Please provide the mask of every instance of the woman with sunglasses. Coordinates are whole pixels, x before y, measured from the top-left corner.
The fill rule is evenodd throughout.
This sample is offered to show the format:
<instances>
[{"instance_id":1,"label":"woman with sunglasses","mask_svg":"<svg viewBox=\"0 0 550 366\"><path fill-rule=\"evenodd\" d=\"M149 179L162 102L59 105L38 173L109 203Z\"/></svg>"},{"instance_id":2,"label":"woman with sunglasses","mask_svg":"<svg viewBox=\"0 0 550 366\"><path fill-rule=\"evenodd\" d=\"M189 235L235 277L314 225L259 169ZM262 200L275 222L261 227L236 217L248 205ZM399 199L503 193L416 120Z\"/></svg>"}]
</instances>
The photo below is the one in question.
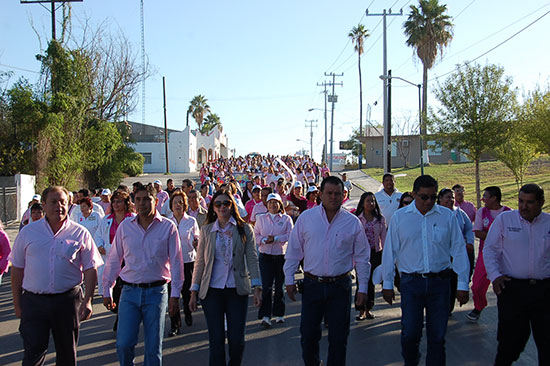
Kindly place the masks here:
<instances>
[{"instance_id":1,"label":"woman with sunglasses","mask_svg":"<svg viewBox=\"0 0 550 366\"><path fill-rule=\"evenodd\" d=\"M191 288L190 310L197 311L197 296L200 298L208 328L210 352L209 365L226 365L225 348L224 315L227 320L227 334L229 349L229 365L241 365L245 343L245 329L249 295L251 290L251 282L254 289L254 306L260 307L262 294L258 258L253 230L241 217L231 191L223 188L214 194L208 209L206 223L201 229Z\"/></svg>"},{"instance_id":2,"label":"woman with sunglasses","mask_svg":"<svg viewBox=\"0 0 550 366\"><path fill-rule=\"evenodd\" d=\"M401 197L400 200L400 202L398 208L399 209L403 207L407 206L412 203L414 199L411 194L410 192L404 192Z\"/></svg>"},{"instance_id":3,"label":"woman with sunglasses","mask_svg":"<svg viewBox=\"0 0 550 366\"><path fill-rule=\"evenodd\" d=\"M454 191L448 188L444 188L438 193L437 204L452 210L457 220L465 241L469 260L470 262L470 271L469 275L471 280L471 278L473 271L474 236L472 223L465 211L454 205ZM449 315L451 315L453 310L454 310L458 278L455 272L451 272L451 285L450 302Z\"/></svg>"},{"instance_id":4,"label":"woman with sunglasses","mask_svg":"<svg viewBox=\"0 0 550 366\"><path fill-rule=\"evenodd\" d=\"M355 214L360 220L363 225L370 247L371 252L370 256L371 270L368 286L367 298L366 305L359 307L356 304L356 309L360 313L355 319L361 321L367 319L374 319L374 315L369 311L374 307L375 293L375 287L372 278L374 269L381 264L382 252L385 240L387 227L385 219L381 212L374 193L370 192L366 192L361 195L360 200L356 209ZM359 288L357 283L357 289Z\"/></svg>"}]
</instances>

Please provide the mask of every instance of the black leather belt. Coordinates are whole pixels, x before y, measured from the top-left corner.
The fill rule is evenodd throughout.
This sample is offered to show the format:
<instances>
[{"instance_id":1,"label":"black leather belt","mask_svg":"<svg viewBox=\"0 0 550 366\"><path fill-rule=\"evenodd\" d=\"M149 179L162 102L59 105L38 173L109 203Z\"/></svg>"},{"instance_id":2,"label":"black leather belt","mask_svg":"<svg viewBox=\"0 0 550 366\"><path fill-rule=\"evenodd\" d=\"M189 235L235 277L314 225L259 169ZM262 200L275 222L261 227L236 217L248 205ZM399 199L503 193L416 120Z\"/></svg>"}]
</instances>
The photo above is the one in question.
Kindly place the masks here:
<instances>
[{"instance_id":1,"label":"black leather belt","mask_svg":"<svg viewBox=\"0 0 550 366\"><path fill-rule=\"evenodd\" d=\"M550 282L550 278L542 279L521 279L511 278L512 281L517 282L523 284L534 285L549 284Z\"/></svg>"},{"instance_id":2,"label":"black leather belt","mask_svg":"<svg viewBox=\"0 0 550 366\"><path fill-rule=\"evenodd\" d=\"M145 288L149 288L161 286L167 283L167 281L166 280L162 280L156 281L149 283L142 283L136 284L127 282L123 280L122 279L122 284L127 286L134 287Z\"/></svg>"},{"instance_id":3,"label":"black leather belt","mask_svg":"<svg viewBox=\"0 0 550 366\"><path fill-rule=\"evenodd\" d=\"M76 286L64 292L60 293L36 293L23 289L24 292L30 294L30 295L48 297L54 297L68 294L70 293L79 287L81 286L79 285Z\"/></svg>"},{"instance_id":4,"label":"black leather belt","mask_svg":"<svg viewBox=\"0 0 550 366\"><path fill-rule=\"evenodd\" d=\"M333 283L344 278L349 277L350 273L348 272L345 273L341 275L332 277L328 277L316 276L308 272L304 272L304 276L315 281L319 283Z\"/></svg>"},{"instance_id":5,"label":"black leather belt","mask_svg":"<svg viewBox=\"0 0 550 366\"><path fill-rule=\"evenodd\" d=\"M401 275L416 277L427 278L447 278L451 277L452 269L448 268L440 272L419 273L401 273Z\"/></svg>"}]
</instances>

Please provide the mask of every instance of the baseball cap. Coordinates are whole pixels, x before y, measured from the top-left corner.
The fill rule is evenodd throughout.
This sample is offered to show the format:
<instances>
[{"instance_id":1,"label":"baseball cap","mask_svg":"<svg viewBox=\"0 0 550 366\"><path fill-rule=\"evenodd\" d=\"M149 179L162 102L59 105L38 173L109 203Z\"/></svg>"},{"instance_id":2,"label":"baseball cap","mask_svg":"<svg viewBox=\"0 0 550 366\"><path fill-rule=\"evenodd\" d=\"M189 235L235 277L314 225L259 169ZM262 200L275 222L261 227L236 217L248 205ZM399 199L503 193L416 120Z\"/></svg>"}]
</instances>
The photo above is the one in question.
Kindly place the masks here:
<instances>
[{"instance_id":1,"label":"baseball cap","mask_svg":"<svg viewBox=\"0 0 550 366\"><path fill-rule=\"evenodd\" d=\"M266 202L269 202L271 200L276 200L282 203L282 200L279 194L275 193L270 193L267 198Z\"/></svg>"},{"instance_id":2,"label":"baseball cap","mask_svg":"<svg viewBox=\"0 0 550 366\"><path fill-rule=\"evenodd\" d=\"M300 181L296 181L294 185L294 188L302 187L303 186L301 182Z\"/></svg>"},{"instance_id":3,"label":"baseball cap","mask_svg":"<svg viewBox=\"0 0 550 366\"><path fill-rule=\"evenodd\" d=\"M254 185L252 189L252 191L256 190L257 189L261 190L263 188L259 185Z\"/></svg>"},{"instance_id":4,"label":"baseball cap","mask_svg":"<svg viewBox=\"0 0 550 366\"><path fill-rule=\"evenodd\" d=\"M41 196L39 194L35 194L34 196L33 194L32 200L36 200L39 201L41 200Z\"/></svg>"},{"instance_id":5,"label":"baseball cap","mask_svg":"<svg viewBox=\"0 0 550 366\"><path fill-rule=\"evenodd\" d=\"M106 188L107 189L103 189L101 193L101 195L110 195L111 193L110 189Z\"/></svg>"},{"instance_id":6,"label":"baseball cap","mask_svg":"<svg viewBox=\"0 0 550 366\"><path fill-rule=\"evenodd\" d=\"M160 180L156 180L152 183L155 184L163 185L162 184L162 182Z\"/></svg>"},{"instance_id":7,"label":"baseball cap","mask_svg":"<svg viewBox=\"0 0 550 366\"><path fill-rule=\"evenodd\" d=\"M318 190L316 186L310 186L307 191L308 193L313 192L317 192Z\"/></svg>"}]
</instances>

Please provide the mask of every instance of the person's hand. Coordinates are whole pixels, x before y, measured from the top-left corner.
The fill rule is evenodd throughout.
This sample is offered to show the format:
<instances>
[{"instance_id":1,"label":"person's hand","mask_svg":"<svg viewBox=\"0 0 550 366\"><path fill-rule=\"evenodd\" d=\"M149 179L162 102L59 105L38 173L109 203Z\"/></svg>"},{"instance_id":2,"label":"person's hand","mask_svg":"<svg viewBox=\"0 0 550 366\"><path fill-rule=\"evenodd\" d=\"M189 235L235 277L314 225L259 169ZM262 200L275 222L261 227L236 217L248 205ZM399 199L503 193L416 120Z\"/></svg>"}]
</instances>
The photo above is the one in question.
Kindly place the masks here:
<instances>
[{"instance_id":1,"label":"person's hand","mask_svg":"<svg viewBox=\"0 0 550 366\"><path fill-rule=\"evenodd\" d=\"M115 309L117 305L114 303L112 297L104 297L103 299L103 303L105 307L107 310L111 310Z\"/></svg>"},{"instance_id":2,"label":"person's hand","mask_svg":"<svg viewBox=\"0 0 550 366\"><path fill-rule=\"evenodd\" d=\"M14 310L16 318L20 319L22 315L21 307L17 305L14 305Z\"/></svg>"},{"instance_id":3,"label":"person's hand","mask_svg":"<svg viewBox=\"0 0 550 366\"><path fill-rule=\"evenodd\" d=\"M507 282L511 280L509 277L505 276L498 276L493 282L493 289L496 295L500 295L505 287L505 282Z\"/></svg>"},{"instance_id":4,"label":"person's hand","mask_svg":"<svg viewBox=\"0 0 550 366\"><path fill-rule=\"evenodd\" d=\"M102 246L97 248L99 249L98 250L101 255L106 255L106 251L104 247Z\"/></svg>"},{"instance_id":5,"label":"person's hand","mask_svg":"<svg viewBox=\"0 0 550 366\"><path fill-rule=\"evenodd\" d=\"M262 303L262 289L259 287L255 287L254 290L254 297L253 295L254 300L254 304L256 307L260 307Z\"/></svg>"},{"instance_id":6,"label":"person's hand","mask_svg":"<svg viewBox=\"0 0 550 366\"><path fill-rule=\"evenodd\" d=\"M360 292L358 292L356 298L355 304L357 308L362 308L366 303L366 293Z\"/></svg>"},{"instance_id":7,"label":"person's hand","mask_svg":"<svg viewBox=\"0 0 550 366\"><path fill-rule=\"evenodd\" d=\"M456 297L458 301L460 306L464 305L465 304L469 301L469 291L459 290L457 290L456 295Z\"/></svg>"},{"instance_id":8,"label":"person's hand","mask_svg":"<svg viewBox=\"0 0 550 366\"><path fill-rule=\"evenodd\" d=\"M466 248L468 253L474 253L474 245L472 244L466 244Z\"/></svg>"},{"instance_id":9,"label":"person's hand","mask_svg":"<svg viewBox=\"0 0 550 366\"><path fill-rule=\"evenodd\" d=\"M193 241L193 247L196 249L198 245L198 240L196 237Z\"/></svg>"},{"instance_id":10,"label":"person's hand","mask_svg":"<svg viewBox=\"0 0 550 366\"><path fill-rule=\"evenodd\" d=\"M81 322L90 319L91 316L93 311L91 299L87 300L89 301L83 301L80 306L79 313L79 319Z\"/></svg>"},{"instance_id":11,"label":"person's hand","mask_svg":"<svg viewBox=\"0 0 550 366\"><path fill-rule=\"evenodd\" d=\"M169 314L172 318L173 317L179 313L179 298L174 297L170 297L169 299L168 308Z\"/></svg>"},{"instance_id":12,"label":"person's hand","mask_svg":"<svg viewBox=\"0 0 550 366\"><path fill-rule=\"evenodd\" d=\"M191 311L191 312L195 312L197 309L197 292L195 291L191 291L191 294L189 302L189 307Z\"/></svg>"},{"instance_id":13,"label":"person's hand","mask_svg":"<svg viewBox=\"0 0 550 366\"><path fill-rule=\"evenodd\" d=\"M290 299L294 302L296 301L296 297L295 296L297 292L297 289L295 284L291 284L293 285L286 285L286 291Z\"/></svg>"},{"instance_id":14,"label":"person's hand","mask_svg":"<svg viewBox=\"0 0 550 366\"><path fill-rule=\"evenodd\" d=\"M395 299L395 293L393 289L383 289L382 292L383 297L386 302L391 305Z\"/></svg>"},{"instance_id":15,"label":"person's hand","mask_svg":"<svg viewBox=\"0 0 550 366\"><path fill-rule=\"evenodd\" d=\"M273 235L269 235L266 240L266 244L270 244L274 242L274 237Z\"/></svg>"}]
</instances>

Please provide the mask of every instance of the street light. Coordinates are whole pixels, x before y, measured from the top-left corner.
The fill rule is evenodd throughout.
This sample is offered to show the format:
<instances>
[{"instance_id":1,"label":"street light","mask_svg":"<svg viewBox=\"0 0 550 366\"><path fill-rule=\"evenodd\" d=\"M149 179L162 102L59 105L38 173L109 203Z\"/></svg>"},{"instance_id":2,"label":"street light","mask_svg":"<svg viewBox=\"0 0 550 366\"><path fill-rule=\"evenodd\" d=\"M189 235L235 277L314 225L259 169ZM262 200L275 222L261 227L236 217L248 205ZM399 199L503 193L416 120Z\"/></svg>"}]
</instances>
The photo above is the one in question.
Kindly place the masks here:
<instances>
[{"instance_id":1,"label":"street light","mask_svg":"<svg viewBox=\"0 0 550 366\"><path fill-rule=\"evenodd\" d=\"M301 139L296 139L297 142L300 142L308 144L310 143L306 141ZM302 147L302 153L305 151Z\"/></svg>"},{"instance_id":2,"label":"street light","mask_svg":"<svg viewBox=\"0 0 550 366\"><path fill-rule=\"evenodd\" d=\"M323 162L326 163L327 163L327 117L326 102L325 105L325 109L313 108L308 109L308 113L309 112L316 110L323 111L324 113L324 118L325 126L324 130L325 134L324 135L325 139L324 143Z\"/></svg>"},{"instance_id":3,"label":"street light","mask_svg":"<svg viewBox=\"0 0 550 366\"><path fill-rule=\"evenodd\" d=\"M419 115L419 128L420 150L420 159L421 175L424 175L424 163L423 148L422 125L421 97L421 92L422 84L416 84L410 81L400 77L396 76L385 75L381 75L378 77L382 80L388 80L395 79L400 80L418 88L418 93ZM386 133L386 131L383 132Z\"/></svg>"}]
</instances>

